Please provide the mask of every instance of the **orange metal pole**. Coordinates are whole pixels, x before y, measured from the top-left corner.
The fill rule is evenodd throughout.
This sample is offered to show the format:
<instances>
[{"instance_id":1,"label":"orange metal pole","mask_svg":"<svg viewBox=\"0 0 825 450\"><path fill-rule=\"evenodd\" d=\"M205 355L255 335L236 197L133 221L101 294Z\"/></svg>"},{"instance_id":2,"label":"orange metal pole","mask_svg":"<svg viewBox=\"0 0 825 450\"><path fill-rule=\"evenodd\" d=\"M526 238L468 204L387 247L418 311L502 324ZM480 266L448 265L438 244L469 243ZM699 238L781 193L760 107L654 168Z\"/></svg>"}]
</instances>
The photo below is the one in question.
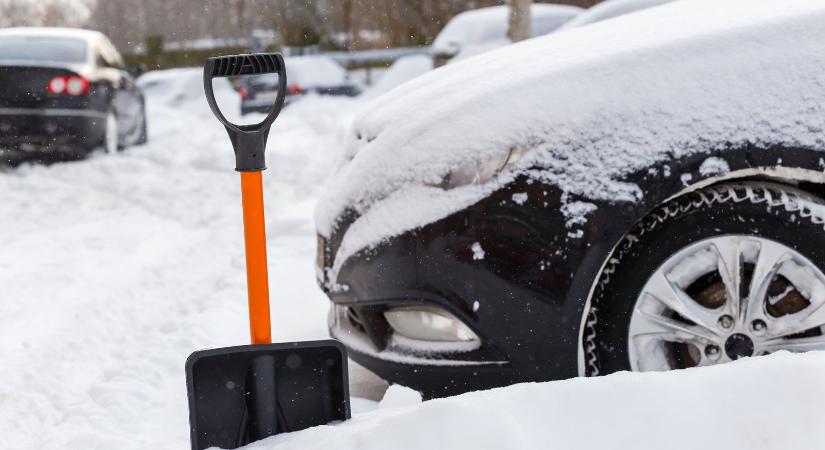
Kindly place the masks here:
<instances>
[{"instance_id":1,"label":"orange metal pole","mask_svg":"<svg viewBox=\"0 0 825 450\"><path fill-rule=\"evenodd\" d=\"M252 344L258 344L271 343L271 333L265 229L262 178L261 172L241 172L241 183L246 260L248 291L250 330Z\"/></svg>"}]
</instances>

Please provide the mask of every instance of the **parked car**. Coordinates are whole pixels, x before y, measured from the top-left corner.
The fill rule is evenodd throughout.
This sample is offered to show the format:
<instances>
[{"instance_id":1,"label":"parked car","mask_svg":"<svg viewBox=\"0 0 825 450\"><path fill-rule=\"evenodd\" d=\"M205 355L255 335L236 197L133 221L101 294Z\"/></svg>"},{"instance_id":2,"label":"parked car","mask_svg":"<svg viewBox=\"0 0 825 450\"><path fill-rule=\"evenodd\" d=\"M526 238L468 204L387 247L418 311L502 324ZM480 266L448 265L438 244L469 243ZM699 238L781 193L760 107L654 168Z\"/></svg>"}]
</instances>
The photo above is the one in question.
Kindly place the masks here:
<instances>
[{"instance_id":1,"label":"parked car","mask_svg":"<svg viewBox=\"0 0 825 450\"><path fill-rule=\"evenodd\" d=\"M346 345L353 359L384 378L436 397L515 383L626 371L667 370L710 365L774 352L825 349L825 113L825 27L825 6L814 1L756 2L733 0L678 2L588 26L587 32L556 33L480 55L425 74L375 100L369 110L355 120L345 155L316 209L318 282L331 300L330 333Z\"/></svg>"},{"instance_id":2,"label":"parked car","mask_svg":"<svg viewBox=\"0 0 825 450\"><path fill-rule=\"evenodd\" d=\"M288 90L285 105L302 96L310 94L353 97L361 94L361 89L355 82L351 81L347 71L330 57L318 55L296 56L286 58ZM241 115L255 112L264 113L269 111L274 103L277 92L277 75L259 75L242 78L239 90L241 98Z\"/></svg>"},{"instance_id":3,"label":"parked car","mask_svg":"<svg viewBox=\"0 0 825 450\"><path fill-rule=\"evenodd\" d=\"M457 56L466 57L511 43L506 35L509 11L509 6L494 6L462 12L451 19L435 39L431 48L434 67L440 67ZM532 36L540 36L550 33L583 11L581 8L567 5L541 4L534 4L530 7Z\"/></svg>"},{"instance_id":4,"label":"parked car","mask_svg":"<svg viewBox=\"0 0 825 450\"><path fill-rule=\"evenodd\" d=\"M28 155L82 157L99 146L111 153L130 145L144 143L147 139L144 99L116 49L104 35L95 31L59 28L0 28L0 146L5 150L4 157L12 161L24 158Z\"/></svg>"},{"instance_id":5,"label":"parked car","mask_svg":"<svg viewBox=\"0 0 825 450\"><path fill-rule=\"evenodd\" d=\"M373 83L365 93L366 96L372 97L376 97L389 91L400 85L433 69L432 60L429 54L413 54L401 57L394 61L391 66L382 73L375 83Z\"/></svg>"},{"instance_id":6,"label":"parked car","mask_svg":"<svg viewBox=\"0 0 825 450\"><path fill-rule=\"evenodd\" d=\"M591 7L564 24L556 30L557 32L575 28L598 22L642 10L668 3L675 0L606 0Z\"/></svg>"}]
</instances>

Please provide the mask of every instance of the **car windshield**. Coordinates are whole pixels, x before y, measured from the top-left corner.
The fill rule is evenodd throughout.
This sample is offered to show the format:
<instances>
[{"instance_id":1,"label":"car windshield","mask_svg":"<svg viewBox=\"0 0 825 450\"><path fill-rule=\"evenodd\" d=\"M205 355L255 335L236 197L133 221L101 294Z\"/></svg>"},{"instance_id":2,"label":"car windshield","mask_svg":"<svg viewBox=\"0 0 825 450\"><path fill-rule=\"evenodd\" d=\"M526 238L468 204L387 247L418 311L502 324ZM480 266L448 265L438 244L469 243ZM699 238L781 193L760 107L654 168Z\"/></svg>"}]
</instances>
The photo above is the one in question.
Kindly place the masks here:
<instances>
[{"instance_id":1,"label":"car windshield","mask_svg":"<svg viewBox=\"0 0 825 450\"><path fill-rule=\"evenodd\" d=\"M83 40L77 39L53 37L13 36L2 36L0 40L0 60L79 63L84 62L86 57L86 44Z\"/></svg>"}]
</instances>

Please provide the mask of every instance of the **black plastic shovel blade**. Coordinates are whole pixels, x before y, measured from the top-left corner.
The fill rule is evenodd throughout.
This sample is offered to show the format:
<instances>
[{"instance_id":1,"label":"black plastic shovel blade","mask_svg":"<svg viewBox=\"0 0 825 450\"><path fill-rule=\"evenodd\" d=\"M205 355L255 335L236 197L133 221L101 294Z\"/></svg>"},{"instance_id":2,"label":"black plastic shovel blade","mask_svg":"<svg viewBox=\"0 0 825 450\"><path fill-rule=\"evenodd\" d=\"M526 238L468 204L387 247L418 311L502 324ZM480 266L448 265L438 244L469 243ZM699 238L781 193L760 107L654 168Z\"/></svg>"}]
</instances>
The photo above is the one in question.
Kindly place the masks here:
<instances>
[{"instance_id":1,"label":"black plastic shovel blade","mask_svg":"<svg viewBox=\"0 0 825 450\"><path fill-rule=\"evenodd\" d=\"M346 352L341 344L333 340L239 346L194 352L187 360L186 366L192 450L202 450L211 447L233 449L278 433L301 430L310 427L348 419L350 414Z\"/></svg>"}]
</instances>

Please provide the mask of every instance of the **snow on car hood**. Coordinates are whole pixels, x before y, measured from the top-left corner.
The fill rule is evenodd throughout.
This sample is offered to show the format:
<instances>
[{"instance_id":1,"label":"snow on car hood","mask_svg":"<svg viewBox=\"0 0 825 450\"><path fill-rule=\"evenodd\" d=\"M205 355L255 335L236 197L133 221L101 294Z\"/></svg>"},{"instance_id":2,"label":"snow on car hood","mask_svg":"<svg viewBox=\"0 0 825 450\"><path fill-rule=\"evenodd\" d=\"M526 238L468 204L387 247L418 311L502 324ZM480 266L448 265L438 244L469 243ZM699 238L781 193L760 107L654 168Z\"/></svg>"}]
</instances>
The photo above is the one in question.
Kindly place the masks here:
<instances>
[{"instance_id":1,"label":"snow on car hood","mask_svg":"<svg viewBox=\"0 0 825 450\"><path fill-rule=\"evenodd\" d=\"M335 261L337 268L352 254L392 236L432 222L471 205L531 166L548 168L529 175L560 186L564 192L606 201L636 201L642 196L638 186L621 181L625 175L660 161L720 148L722 143L781 144L823 149L825 121L825 4L815 0L797 0L778 2L683 0L609 21L530 40L435 70L380 97L356 120L346 142L345 155L316 210L318 232L329 237L340 215L349 208L360 215L347 231ZM445 189L443 180L454 170L507 158L512 149L526 152L519 162L491 180Z\"/></svg>"}]
</instances>

